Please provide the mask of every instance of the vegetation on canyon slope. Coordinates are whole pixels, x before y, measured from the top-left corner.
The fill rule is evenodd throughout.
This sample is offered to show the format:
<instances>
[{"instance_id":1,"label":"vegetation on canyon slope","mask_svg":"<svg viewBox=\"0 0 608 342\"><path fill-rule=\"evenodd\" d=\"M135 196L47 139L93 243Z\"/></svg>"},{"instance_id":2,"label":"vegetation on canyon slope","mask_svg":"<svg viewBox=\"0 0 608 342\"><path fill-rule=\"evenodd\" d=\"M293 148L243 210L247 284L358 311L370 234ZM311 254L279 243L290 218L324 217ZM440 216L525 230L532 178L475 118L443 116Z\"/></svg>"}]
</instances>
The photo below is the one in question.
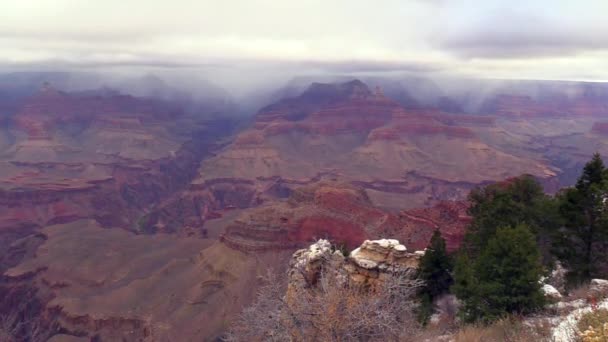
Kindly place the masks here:
<instances>
[{"instance_id":1,"label":"vegetation on canyon slope","mask_svg":"<svg viewBox=\"0 0 608 342\"><path fill-rule=\"evenodd\" d=\"M449 256L445 248L445 242L438 231L433 236L424 256L421 260L418 276L426 284L417 291L419 298L418 315L424 325L433 313L433 300L444 294L452 292L460 299L460 317L462 323L477 323L471 326L466 326L454 337L462 341L462 334L487 334L482 325L489 324L494 327L512 319L513 315L525 315L540 311L548 301L543 294L541 280L558 261L568 268L568 287L572 288L593 278L601 278L607 275L606 254L608 243L608 171L597 153L584 168L576 186L562 190L553 197L544 193L540 184L531 176L526 175L474 190L469 197L472 220L460 250ZM232 333L252 330L244 324L248 315L258 334L268 334L258 329L274 329L271 327L253 323L253 318L258 317L255 306L246 311ZM336 298L371 300L375 293L348 292L348 297L332 292ZM414 326L411 319L399 329L410 331L409 337L421 336L419 328ZM364 317L388 317L382 306L373 306L373 312L366 311ZM306 314L296 319L307 321L307 315L327 304L328 298L322 298L323 305L307 306ZM372 336L351 336L335 340L373 340ZM336 308L330 308L329 312L317 312L309 317L325 316ZM409 310L416 310L409 298L404 301ZM271 301L270 296L258 298L257 304ZM282 299L282 291L274 291L272 295ZM404 336L402 332L391 336Z\"/></svg>"},{"instance_id":2,"label":"vegetation on canyon slope","mask_svg":"<svg viewBox=\"0 0 608 342\"><path fill-rule=\"evenodd\" d=\"M564 189L554 197L545 195L541 187L533 178L526 176L473 191L470 196L473 220L459 254L455 272L456 285L453 292L463 301L461 315L465 321L493 321L511 313L522 314L533 312L543 306L543 297L539 280L543 275L543 269L549 269L554 262L559 260L568 267L569 286L575 286L592 278L605 276L606 246L608 242L608 228L606 199L608 195L608 173L597 153L585 167L575 187Z\"/></svg>"},{"instance_id":3,"label":"vegetation on canyon slope","mask_svg":"<svg viewBox=\"0 0 608 342\"><path fill-rule=\"evenodd\" d=\"M557 254L571 271L569 275L571 282L579 282L594 278L605 276L605 265L608 255L607 245L608 241L608 172L599 154L595 154L592 160L585 166L582 174L575 186L564 190L558 196L560 214L564 221L562 228L557 232L558 237L556 245Z\"/></svg>"},{"instance_id":4,"label":"vegetation on canyon slope","mask_svg":"<svg viewBox=\"0 0 608 342\"><path fill-rule=\"evenodd\" d=\"M420 261L419 279L424 282L425 286L423 286L420 292L420 297L421 301L419 311L419 320L425 325L433 312L433 302L440 296L448 293L454 281L452 274L453 262L446 249L446 243L439 230L436 230L431 238L430 242L425 254Z\"/></svg>"},{"instance_id":5,"label":"vegetation on canyon slope","mask_svg":"<svg viewBox=\"0 0 608 342\"><path fill-rule=\"evenodd\" d=\"M504 317L508 313L516 313L527 314L542 307L544 303L544 297L539 280L543 270L540 259L540 252L535 245L534 236L527 225L521 224L514 227L505 227L499 228L482 249L478 257L472 258L465 255L460 258L455 269L456 283L454 290L455 294L462 300L461 316L465 322L483 321L488 322Z\"/></svg>"}]
</instances>

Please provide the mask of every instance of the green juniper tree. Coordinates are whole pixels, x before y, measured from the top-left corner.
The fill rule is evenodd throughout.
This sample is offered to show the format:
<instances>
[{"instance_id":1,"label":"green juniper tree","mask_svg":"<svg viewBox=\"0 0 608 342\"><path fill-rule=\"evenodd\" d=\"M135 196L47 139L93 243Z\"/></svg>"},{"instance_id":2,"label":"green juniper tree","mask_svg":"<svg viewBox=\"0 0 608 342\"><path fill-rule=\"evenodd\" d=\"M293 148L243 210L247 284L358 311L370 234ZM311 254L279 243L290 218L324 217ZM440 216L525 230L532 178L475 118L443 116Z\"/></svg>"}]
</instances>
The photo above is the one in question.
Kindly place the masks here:
<instances>
[{"instance_id":1,"label":"green juniper tree","mask_svg":"<svg viewBox=\"0 0 608 342\"><path fill-rule=\"evenodd\" d=\"M503 182L472 190L468 198L471 203L469 213L473 219L467 231L463 247L470 257L476 257L485 243L495 234L498 227L514 226L525 223L535 235L538 245L541 250L544 262L548 264L551 260L551 239L557 227L561 226L561 219L559 215L557 202L551 197L545 194L541 185L532 176L525 175Z\"/></svg>"},{"instance_id":2,"label":"green juniper tree","mask_svg":"<svg viewBox=\"0 0 608 342\"><path fill-rule=\"evenodd\" d=\"M432 236L429 244L424 255L421 259L419 267L419 278L425 282L425 286L421 290L421 300L422 304L420 310L419 318L421 322L426 323L433 311L433 301L442 294L448 293L453 283L452 272L452 263L450 257L447 253L445 241L441 235L440 231L436 230Z\"/></svg>"},{"instance_id":3,"label":"green juniper tree","mask_svg":"<svg viewBox=\"0 0 608 342\"><path fill-rule=\"evenodd\" d=\"M558 231L555 247L555 251L569 270L569 279L571 284L579 283L595 277L603 277L607 275L601 271L608 259L608 177L608 173L599 154L595 153L593 157L585 166L582 173L575 186L564 190L558 196L560 203L559 207L560 213L564 220L563 228Z\"/></svg>"},{"instance_id":4,"label":"green juniper tree","mask_svg":"<svg viewBox=\"0 0 608 342\"><path fill-rule=\"evenodd\" d=\"M479 256L474 259L469 259L465 254L461 256L456 267L454 292L462 300L463 304L461 311L462 318L467 322L481 321L490 322L511 313L526 314L541 308L544 304L544 298L539 280L543 272L540 253L536 243L535 236L524 223L513 227L499 228L480 251Z\"/></svg>"},{"instance_id":5,"label":"green juniper tree","mask_svg":"<svg viewBox=\"0 0 608 342\"><path fill-rule=\"evenodd\" d=\"M469 196L471 207L469 211L472 221L468 229L454 269L455 284L452 291L463 301L461 313L465 321L491 321L509 313L517 312L521 313L531 311L542 305L539 280L543 273L542 264L551 262L552 235L561 224L557 202L552 198L544 193L542 187L532 176L526 175L473 190ZM526 289L526 282L533 284Z\"/></svg>"}]
</instances>

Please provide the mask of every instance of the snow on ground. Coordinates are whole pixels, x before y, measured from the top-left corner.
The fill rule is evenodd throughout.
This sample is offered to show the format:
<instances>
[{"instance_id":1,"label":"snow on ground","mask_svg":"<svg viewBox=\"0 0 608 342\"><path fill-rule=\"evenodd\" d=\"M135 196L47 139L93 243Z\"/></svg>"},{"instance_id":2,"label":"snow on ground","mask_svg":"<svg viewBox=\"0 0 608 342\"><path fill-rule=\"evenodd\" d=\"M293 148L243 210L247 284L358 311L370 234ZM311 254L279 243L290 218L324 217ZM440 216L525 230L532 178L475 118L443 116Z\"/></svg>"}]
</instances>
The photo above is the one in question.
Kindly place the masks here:
<instances>
[{"instance_id":1,"label":"snow on ground","mask_svg":"<svg viewBox=\"0 0 608 342\"><path fill-rule=\"evenodd\" d=\"M557 342L571 342L576 340L578 332L577 331L577 324L579 320L583 315L592 311L591 305L588 305L582 308L574 310L561 320L561 321L553 330L552 337L552 341ZM608 299L605 299L598 304L598 309L608 309Z\"/></svg>"}]
</instances>

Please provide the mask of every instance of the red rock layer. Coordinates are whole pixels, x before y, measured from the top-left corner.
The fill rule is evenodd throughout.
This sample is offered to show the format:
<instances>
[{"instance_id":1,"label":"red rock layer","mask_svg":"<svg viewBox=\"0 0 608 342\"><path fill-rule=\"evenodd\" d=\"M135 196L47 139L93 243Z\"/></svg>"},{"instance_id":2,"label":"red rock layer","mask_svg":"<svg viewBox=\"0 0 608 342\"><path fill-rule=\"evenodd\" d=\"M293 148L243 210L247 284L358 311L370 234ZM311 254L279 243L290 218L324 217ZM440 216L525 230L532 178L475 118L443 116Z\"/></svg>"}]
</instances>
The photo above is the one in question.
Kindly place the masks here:
<instances>
[{"instance_id":1,"label":"red rock layer","mask_svg":"<svg viewBox=\"0 0 608 342\"><path fill-rule=\"evenodd\" d=\"M450 252L458 248L469 220L466 214L467 203L455 202L443 202L434 207L403 212L397 215L372 206L364 191L350 186L332 183L311 186L298 189L293 193L288 202L278 202L247 211L232 224L227 227L225 234L220 238L230 247L243 251L254 251L297 248L308 244L316 239L327 238L338 244L342 244L349 248L353 248L361 244L363 240L370 238L396 238L404 242L409 249L422 249L427 246L434 230L440 229L446 238Z\"/></svg>"},{"instance_id":2,"label":"red rock layer","mask_svg":"<svg viewBox=\"0 0 608 342\"><path fill-rule=\"evenodd\" d=\"M117 158L106 163L72 162L68 163L56 162L27 163L23 162L13 162L15 166L29 170L3 180L10 183L10 187L0 191L0 231L26 225L40 227L52 224L68 222L83 218L94 218L103 225L130 229L134 227L138 217L173 193L186 187L194 177L201 159L210 156L210 151L218 147L206 139L213 141L220 130L215 130L210 122L208 134L200 134L200 140L196 139L185 144L171 156L155 160L130 160ZM47 172L51 174L63 174L77 173L91 166L107 173L107 177L102 179L70 178L59 178L43 183L38 179L39 175ZM121 125L125 122L119 119L112 123Z\"/></svg>"},{"instance_id":3,"label":"red rock layer","mask_svg":"<svg viewBox=\"0 0 608 342\"><path fill-rule=\"evenodd\" d=\"M275 110L271 116L264 112L258 114L254 128L263 131L265 135L270 136L288 133L292 131L302 131L307 133L327 135L332 135L349 132L365 132L388 123L392 117L392 113L399 108L397 103L382 97L375 97L371 96L366 98L348 98L343 101L325 106L318 110L312 112L305 118L296 121L284 119L289 115L285 114L279 115Z\"/></svg>"},{"instance_id":4,"label":"red rock layer","mask_svg":"<svg viewBox=\"0 0 608 342\"><path fill-rule=\"evenodd\" d=\"M290 249L302 246L317 238L329 238L337 243L352 247L356 246L369 236L365 223L371 223L380 219L384 216L383 212L369 206L363 193L347 186L316 185L297 189L292 195L287 203L281 201L247 211L232 224L228 226L221 239L228 245L236 249L244 251L255 251L279 249Z\"/></svg>"},{"instance_id":5,"label":"red rock layer","mask_svg":"<svg viewBox=\"0 0 608 342\"><path fill-rule=\"evenodd\" d=\"M471 217L467 213L468 207L468 203L463 201L443 201L435 206L427 208L414 209L402 212L401 215L408 221L409 233L408 244L418 249L425 248L428 244L432 235L435 230L439 229L443 237L446 241L448 251L452 252L458 249L461 243L468 225L471 221Z\"/></svg>"},{"instance_id":6,"label":"red rock layer","mask_svg":"<svg viewBox=\"0 0 608 342\"><path fill-rule=\"evenodd\" d=\"M484 116L453 114L434 114L433 118L447 125L452 126L464 125L473 126L493 126L495 123L495 117L490 117Z\"/></svg>"},{"instance_id":7,"label":"red rock layer","mask_svg":"<svg viewBox=\"0 0 608 342\"><path fill-rule=\"evenodd\" d=\"M450 137L463 138L474 138L475 134L471 129L463 127L455 127L427 124L409 124L404 123L379 129L372 132L369 137L369 141L386 140L398 140L406 136L412 136L437 135L442 134Z\"/></svg>"}]
</instances>

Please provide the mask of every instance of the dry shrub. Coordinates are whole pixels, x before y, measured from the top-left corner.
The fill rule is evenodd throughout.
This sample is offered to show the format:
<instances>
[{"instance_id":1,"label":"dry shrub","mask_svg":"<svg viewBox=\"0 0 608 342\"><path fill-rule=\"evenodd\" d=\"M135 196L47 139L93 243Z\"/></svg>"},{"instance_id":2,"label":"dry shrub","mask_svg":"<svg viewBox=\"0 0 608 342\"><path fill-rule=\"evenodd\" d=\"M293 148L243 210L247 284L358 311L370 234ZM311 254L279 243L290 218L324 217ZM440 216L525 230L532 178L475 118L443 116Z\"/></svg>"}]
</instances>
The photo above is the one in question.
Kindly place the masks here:
<instances>
[{"instance_id":1,"label":"dry shrub","mask_svg":"<svg viewBox=\"0 0 608 342\"><path fill-rule=\"evenodd\" d=\"M581 340L585 342L608 342L608 327L606 326L608 323L608 310L604 309L599 309L582 315L577 324L578 330L583 332L581 335Z\"/></svg>"},{"instance_id":2,"label":"dry shrub","mask_svg":"<svg viewBox=\"0 0 608 342\"><path fill-rule=\"evenodd\" d=\"M580 335L581 342L608 342L608 323L604 323L602 327L596 328L590 327L586 330Z\"/></svg>"},{"instance_id":3,"label":"dry shrub","mask_svg":"<svg viewBox=\"0 0 608 342\"><path fill-rule=\"evenodd\" d=\"M550 326L540 321L534 324L524 324L518 317L506 317L490 325L469 325L465 326L456 333L454 337L454 342L537 342L545 340L550 333Z\"/></svg>"},{"instance_id":4,"label":"dry shrub","mask_svg":"<svg viewBox=\"0 0 608 342\"><path fill-rule=\"evenodd\" d=\"M287 303L284 298L285 286L273 275L269 274L267 285L262 287L254 304L245 309L226 336L226 341L403 341L417 341L416 336L420 330L414 313L416 306L414 298L420 283L405 276L397 275L388 278L384 285L372 290L354 286L337 279L333 272L323 272L315 287L299 292L297 300Z\"/></svg>"},{"instance_id":5,"label":"dry shrub","mask_svg":"<svg viewBox=\"0 0 608 342\"><path fill-rule=\"evenodd\" d=\"M243 341L250 341L254 342L259 341L292 341L288 328L285 326L283 318L286 305L284 301L285 286L286 280L278 277L275 273L268 271L263 280L264 285L259 288L256 299L252 305L244 309L237 319L232 325L224 340L236 342Z\"/></svg>"}]
</instances>

